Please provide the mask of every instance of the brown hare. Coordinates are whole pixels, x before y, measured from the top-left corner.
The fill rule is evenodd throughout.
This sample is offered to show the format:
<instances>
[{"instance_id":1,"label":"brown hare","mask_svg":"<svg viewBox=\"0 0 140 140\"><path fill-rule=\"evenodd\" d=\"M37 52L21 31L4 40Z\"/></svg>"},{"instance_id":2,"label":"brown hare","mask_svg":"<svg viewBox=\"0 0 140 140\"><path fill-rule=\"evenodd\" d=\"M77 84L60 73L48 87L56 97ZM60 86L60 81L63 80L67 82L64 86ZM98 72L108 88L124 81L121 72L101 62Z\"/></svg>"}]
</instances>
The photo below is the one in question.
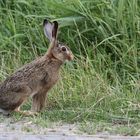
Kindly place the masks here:
<instances>
[{"instance_id":1,"label":"brown hare","mask_svg":"<svg viewBox=\"0 0 140 140\"><path fill-rule=\"evenodd\" d=\"M49 39L50 43L47 53L43 56L39 58L36 59L30 63L25 65L14 73L3 82L0 85L0 112L4 114L5 115L7 115L14 111L17 111L26 115L33 115L40 111L45 105L45 101L47 94L47 93L55 84L58 81L59 77L59 71L61 66L65 61L66 60L72 60L74 56L68 46L59 43L57 39L57 34L58 24L56 21L52 22L49 22L49 21L45 19L43 23L44 28L44 32L48 39ZM31 111L20 111L20 107L21 105L28 97L32 97L32 106Z\"/></svg>"}]
</instances>

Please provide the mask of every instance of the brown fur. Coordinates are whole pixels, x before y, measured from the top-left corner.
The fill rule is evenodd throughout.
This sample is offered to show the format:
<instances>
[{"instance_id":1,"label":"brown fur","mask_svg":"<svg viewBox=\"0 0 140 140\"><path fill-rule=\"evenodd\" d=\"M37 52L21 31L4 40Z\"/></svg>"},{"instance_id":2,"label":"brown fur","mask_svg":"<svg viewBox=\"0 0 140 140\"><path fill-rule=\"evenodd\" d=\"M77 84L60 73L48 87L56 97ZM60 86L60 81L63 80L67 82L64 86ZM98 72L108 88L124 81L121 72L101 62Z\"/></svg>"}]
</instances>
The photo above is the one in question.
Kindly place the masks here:
<instances>
[{"instance_id":1,"label":"brown fur","mask_svg":"<svg viewBox=\"0 0 140 140\"><path fill-rule=\"evenodd\" d=\"M59 71L61 66L67 58L73 59L73 55L69 48L65 46L69 51L68 55L66 52L62 52L61 47L58 48L58 44L56 39L56 33L55 34L55 36L50 43L49 49L45 55L24 66L18 70L14 73L2 83L0 85L0 109L1 109L5 111L12 111L18 108L28 97L32 96L33 100L32 106L32 110L36 112L40 111L45 105L45 101L46 99L47 93L55 84L58 81L59 77ZM52 32L57 32L56 26L52 27L54 31ZM45 23L46 25L49 23Z\"/></svg>"}]
</instances>

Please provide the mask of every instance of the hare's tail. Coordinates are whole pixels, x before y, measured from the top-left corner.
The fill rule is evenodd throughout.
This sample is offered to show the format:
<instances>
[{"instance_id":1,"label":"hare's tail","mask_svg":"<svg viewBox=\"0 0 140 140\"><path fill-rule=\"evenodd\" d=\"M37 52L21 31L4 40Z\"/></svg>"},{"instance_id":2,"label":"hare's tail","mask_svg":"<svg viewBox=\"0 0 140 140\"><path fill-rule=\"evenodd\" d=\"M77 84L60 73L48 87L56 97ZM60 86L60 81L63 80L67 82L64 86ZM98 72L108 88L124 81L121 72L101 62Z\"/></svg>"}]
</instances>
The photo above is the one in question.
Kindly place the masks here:
<instances>
[{"instance_id":1,"label":"hare's tail","mask_svg":"<svg viewBox=\"0 0 140 140\"><path fill-rule=\"evenodd\" d=\"M8 116L10 113L11 112L0 108L0 113L2 113L4 115Z\"/></svg>"}]
</instances>

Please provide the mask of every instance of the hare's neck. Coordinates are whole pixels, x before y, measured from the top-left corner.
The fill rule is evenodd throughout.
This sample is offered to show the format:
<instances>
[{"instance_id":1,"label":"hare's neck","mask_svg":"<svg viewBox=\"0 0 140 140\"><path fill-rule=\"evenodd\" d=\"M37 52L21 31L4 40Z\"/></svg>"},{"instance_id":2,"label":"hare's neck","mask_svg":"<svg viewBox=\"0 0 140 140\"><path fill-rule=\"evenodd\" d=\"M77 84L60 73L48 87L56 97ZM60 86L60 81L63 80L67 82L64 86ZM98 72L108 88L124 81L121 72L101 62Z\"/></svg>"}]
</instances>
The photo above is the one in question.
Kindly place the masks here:
<instances>
[{"instance_id":1,"label":"hare's neck","mask_svg":"<svg viewBox=\"0 0 140 140\"><path fill-rule=\"evenodd\" d=\"M59 67L63 64L63 62L55 57L54 56L52 53L48 53L50 54L46 54L45 57L45 58L51 62L53 64L54 64Z\"/></svg>"},{"instance_id":2,"label":"hare's neck","mask_svg":"<svg viewBox=\"0 0 140 140\"><path fill-rule=\"evenodd\" d=\"M63 62L53 57L49 58L48 59L47 64L47 68L49 66L52 70L53 71L57 72L55 71L59 71L60 68L63 63Z\"/></svg>"},{"instance_id":3,"label":"hare's neck","mask_svg":"<svg viewBox=\"0 0 140 140\"><path fill-rule=\"evenodd\" d=\"M59 70L59 69L63 63L59 60L54 58L50 60L51 65L54 66L54 69Z\"/></svg>"}]
</instances>

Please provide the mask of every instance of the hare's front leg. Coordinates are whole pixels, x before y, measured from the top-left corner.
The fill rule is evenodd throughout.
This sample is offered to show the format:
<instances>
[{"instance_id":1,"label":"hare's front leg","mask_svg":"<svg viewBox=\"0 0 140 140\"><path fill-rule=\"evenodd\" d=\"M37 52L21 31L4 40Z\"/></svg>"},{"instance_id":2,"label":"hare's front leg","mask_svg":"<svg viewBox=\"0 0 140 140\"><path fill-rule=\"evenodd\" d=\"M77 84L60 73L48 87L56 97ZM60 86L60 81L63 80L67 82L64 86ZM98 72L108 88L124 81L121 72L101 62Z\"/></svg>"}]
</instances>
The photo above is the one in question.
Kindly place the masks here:
<instances>
[{"instance_id":1,"label":"hare's front leg","mask_svg":"<svg viewBox=\"0 0 140 140\"><path fill-rule=\"evenodd\" d=\"M48 93L44 92L42 93L38 93L33 96L33 98L32 109L30 109L34 112L38 112L41 111L44 106L45 108L46 94Z\"/></svg>"}]
</instances>

